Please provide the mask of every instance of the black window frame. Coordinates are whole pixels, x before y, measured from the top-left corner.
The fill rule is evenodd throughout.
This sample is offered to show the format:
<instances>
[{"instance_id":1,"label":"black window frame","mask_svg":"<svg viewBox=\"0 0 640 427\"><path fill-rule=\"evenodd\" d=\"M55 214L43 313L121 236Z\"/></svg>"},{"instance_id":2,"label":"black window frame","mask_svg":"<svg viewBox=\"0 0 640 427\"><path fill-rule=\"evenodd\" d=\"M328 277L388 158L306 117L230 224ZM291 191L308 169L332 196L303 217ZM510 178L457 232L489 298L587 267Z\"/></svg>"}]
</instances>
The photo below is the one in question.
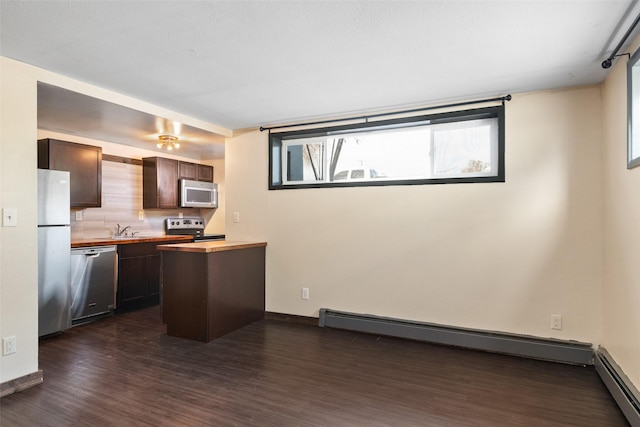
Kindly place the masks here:
<instances>
[{"instance_id":1,"label":"black window frame","mask_svg":"<svg viewBox=\"0 0 640 427\"><path fill-rule=\"evenodd\" d=\"M494 106L399 118L318 128L279 132L270 132L268 136L269 142L269 190L281 190L311 188L359 187L380 186L411 185L429 185L471 183L486 183L505 182L505 105ZM377 128L399 128L416 126L427 121L431 124L441 124L483 119L498 118L498 173L493 176L456 177L394 180L348 181L315 182L292 184L284 184L280 156L284 141L291 139L322 137L335 133L341 132L373 130Z\"/></svg>"}]
</instances>

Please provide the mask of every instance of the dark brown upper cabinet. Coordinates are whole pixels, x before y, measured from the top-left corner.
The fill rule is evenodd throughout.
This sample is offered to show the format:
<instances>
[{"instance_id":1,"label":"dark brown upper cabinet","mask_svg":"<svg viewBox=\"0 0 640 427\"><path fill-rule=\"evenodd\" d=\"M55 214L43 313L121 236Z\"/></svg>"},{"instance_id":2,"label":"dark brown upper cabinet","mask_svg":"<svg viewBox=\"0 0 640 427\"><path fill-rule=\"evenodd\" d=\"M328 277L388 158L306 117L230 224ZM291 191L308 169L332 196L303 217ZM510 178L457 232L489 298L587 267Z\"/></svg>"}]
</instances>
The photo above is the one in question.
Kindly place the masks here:
<instances>
[{"instance_id":1,"label":"dark brown upper cabinet","mask_svg":"<svg viewBox=\"0 0 640 427\"><path fill-rule=\"evenodd\" d=\"M179 178L183 178L187 179L200 181L213 182L213 173L214 171L212 166L180 161L179 164Z\"/></svg>"},{"instance_id":2,"label":"dark brown upper cabinet","mask_svg":"<svg viewBox=\"0 0 640 427\"><path fill-rule=\"evenodd\" d=\"M177 160L158 157L142 158L143 164L143 209L170 209L179 207L179 199L178 195L179 191L178 185L179 173L179 163Z\"/></svg>"},{"instance_id":3,"label":"dark brown upper cabinet","mask_svg":"<svg viewBox=\"0 0 640 427\"><path fill-rule=\"evenodd\" d=\"M52 139L40 139L38 143L38 168L45 169L70 171L70 207L74 208L101 207L102 171L102 148L98 147Z\"/></svg>"},{"instance_id":4,"label":"dark brown upper cabinet","mask_svg":"<svg viewBox=\"0 0 640 427\"><path fill-rule=\"evenodd\" d=\"M192 180L198 180L198 165L194 163L179 161L179 178L183 179L181 178Z\"/></svg>"},{"instance_id":5,"label":"dark brown upper cabinet","mask_svg":"<svg viewBox=\"0 0 640 427\"><path fill-rule=\"evenodd\" d=\"M198 176L197 180L199 181L214 182L214 169L212 166L199 164L198 167Z\"/></svg>"}]
</instances>

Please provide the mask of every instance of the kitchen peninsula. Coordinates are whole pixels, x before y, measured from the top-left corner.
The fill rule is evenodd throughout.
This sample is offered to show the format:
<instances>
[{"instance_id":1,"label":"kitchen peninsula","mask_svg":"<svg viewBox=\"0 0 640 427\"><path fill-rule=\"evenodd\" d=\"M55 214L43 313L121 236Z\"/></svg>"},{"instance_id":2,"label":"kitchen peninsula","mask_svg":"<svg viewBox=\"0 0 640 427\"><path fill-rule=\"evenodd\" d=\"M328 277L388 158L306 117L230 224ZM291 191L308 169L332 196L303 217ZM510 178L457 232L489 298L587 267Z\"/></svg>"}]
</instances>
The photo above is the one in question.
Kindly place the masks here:
<instances>
[{"instance_id":1,"label":"kitchen peninsula","mask_svg":"<svg viewBox=\"0 0 640 427\"><path fill-rule=\"evenodd\" d=\"M266 242L247 242L211 241L209 242L183 243L157 246L162 253L162 298L163 320L167 325L167 335L208 342L263 318L265 307L265 254Z\"/></svg>"}]
</instances>

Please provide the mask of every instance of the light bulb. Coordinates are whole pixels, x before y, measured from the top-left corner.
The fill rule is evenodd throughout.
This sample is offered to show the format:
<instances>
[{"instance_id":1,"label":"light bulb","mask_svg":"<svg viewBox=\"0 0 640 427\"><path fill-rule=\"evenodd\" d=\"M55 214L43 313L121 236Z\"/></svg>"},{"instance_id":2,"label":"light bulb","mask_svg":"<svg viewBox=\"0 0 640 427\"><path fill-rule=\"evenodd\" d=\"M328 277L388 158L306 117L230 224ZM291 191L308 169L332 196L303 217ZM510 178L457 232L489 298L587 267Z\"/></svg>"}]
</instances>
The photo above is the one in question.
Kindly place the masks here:
<instances>
[{"instance_id":1,"label":"light bulb","mask_svg":"<svg viewBox=\"0 0 640 427\"><path fill-rule=\"evenodd\" d=\"M168 151L172 151L174 148L177 149L181 146L180 145L177 141L178 141L178 137L171 135L161 135L157 137L161 140L157 143L157 147L161 149L164 148L168 150Z\"/></svg>"}]
</instances>

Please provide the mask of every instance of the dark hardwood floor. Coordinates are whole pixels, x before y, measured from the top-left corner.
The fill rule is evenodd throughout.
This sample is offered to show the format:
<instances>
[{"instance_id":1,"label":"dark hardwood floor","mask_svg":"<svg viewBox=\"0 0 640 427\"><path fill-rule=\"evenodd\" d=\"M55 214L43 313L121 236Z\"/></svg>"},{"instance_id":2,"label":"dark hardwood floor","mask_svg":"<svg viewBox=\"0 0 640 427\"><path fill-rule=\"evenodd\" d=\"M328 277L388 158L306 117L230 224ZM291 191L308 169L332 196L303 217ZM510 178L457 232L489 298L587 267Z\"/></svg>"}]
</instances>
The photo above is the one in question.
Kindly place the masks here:
<instances>
[{"instance_id":1,"label":"dark hardwood floor","mask_svg":"<svg viewBox=\"0 0 640 427\"><path fill-rule=\"evenodd\" d=\"M432 426L627 426L626 421L592 367L571 366L323 328L264 319L207 344L166 336L157 306L74 328L61 336L41 342L39 359L45 380L43 384L0 399L0 426Z\"/></svg>"}]
</instances>

